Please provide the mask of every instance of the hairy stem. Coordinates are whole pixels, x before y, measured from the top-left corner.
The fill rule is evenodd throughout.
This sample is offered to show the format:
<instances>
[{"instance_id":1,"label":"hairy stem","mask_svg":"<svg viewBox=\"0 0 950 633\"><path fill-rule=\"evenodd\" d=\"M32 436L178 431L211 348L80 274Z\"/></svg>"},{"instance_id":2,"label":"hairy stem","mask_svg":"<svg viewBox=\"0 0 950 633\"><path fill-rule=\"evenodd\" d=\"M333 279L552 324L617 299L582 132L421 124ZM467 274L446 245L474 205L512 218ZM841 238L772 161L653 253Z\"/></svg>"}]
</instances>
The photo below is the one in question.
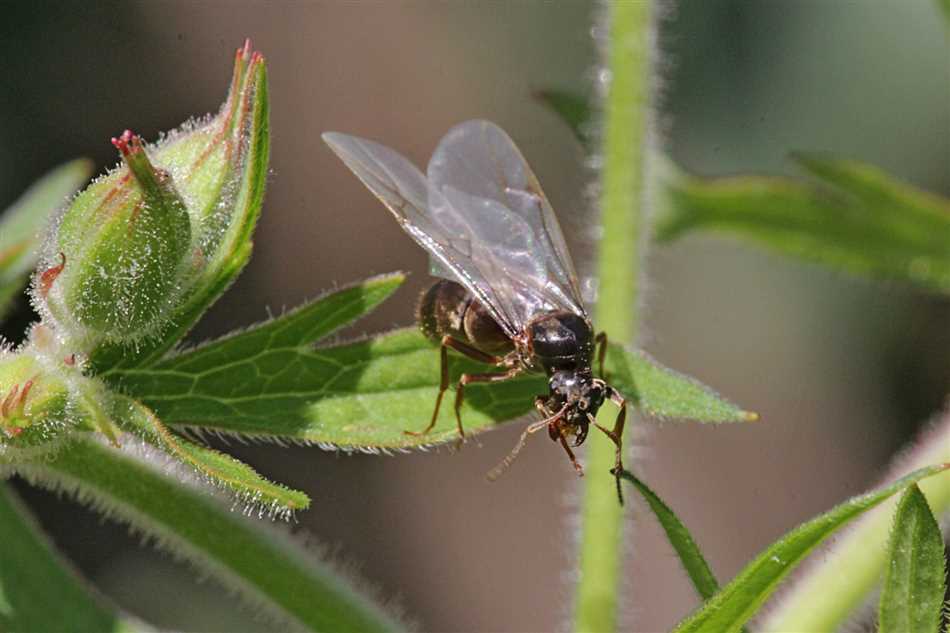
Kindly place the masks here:
<instances>
[{"instance_id":1,"label":"hairy stem","mask_svg":"<svg viewBox=\"0 0 950 633\"><path fill-rule=\"evenodd\" d=\"M9 631L69 630L79 632L92 632L130 633L134 631L145 631L146 627L112 611L56 553L26 509L5 484L0 483L0 550L0 630Z\"/></svg>"},{"instance_id":2,"label":"hairy stem","mask_svg":"<svg viewBox=\"0 0 950 633\"><path fill-rule=\"evenodd\" d=\"M651 16L652 2L643 0L635 2L612 2L608 3L609 35L607 58L609 86L604 105L603 170L601 209L604 235L600 245L597 326L610 334L611 340L626 346L634 344L638 334L639 249L643 241L641 204L644 194ZM582 538L579 555L580 573L575 610L575 630L605 633L616 630L622 549L623 515L614 487L607 474L614 465L614 446L601 438L588 442L587 471L582 507ZM599 421L609 429L617 412L605 406Z\"/></svg>"},{"instance_id":3,"label":"hairy stem","mask_svg":"<svg viewBox=\"0 0 950 633\"><path fill-rule=\"evenodd\" d=\"M401 625L328 568L268 524L246 518L207 494L207 489L186 485L168 475L168 467L144 445L137 445L133 436L122 436L123 451L116 450L92 438L79 439L52 459L31 467L20 467L20 473L33 483L53 490L70 494L154 538L159 546L181 555L237 592L263 613L282 621L283 630L383 632L402 629ZM141 452L140 459L130 455L132 451Z\"/></svg>"}]
</instances>

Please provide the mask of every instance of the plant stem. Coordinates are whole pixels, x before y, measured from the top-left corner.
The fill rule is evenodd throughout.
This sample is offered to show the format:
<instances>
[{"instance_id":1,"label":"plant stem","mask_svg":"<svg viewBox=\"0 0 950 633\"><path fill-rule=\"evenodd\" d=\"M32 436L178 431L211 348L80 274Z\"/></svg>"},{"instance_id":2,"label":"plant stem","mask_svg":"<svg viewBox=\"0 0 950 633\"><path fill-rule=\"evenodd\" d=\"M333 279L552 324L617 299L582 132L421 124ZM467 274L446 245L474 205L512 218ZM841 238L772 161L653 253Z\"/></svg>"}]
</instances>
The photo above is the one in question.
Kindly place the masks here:
<instances>
[{"instance_id":1,"label":"plant stem","mask_svg":"<svg viewBox=\"0 0 950 633\"><path fill-rule=\"evenodd\" d=\"M607 55L609 86L604 106L603 169L601 208L604 235L600 245L597 326L607 332L611 340L626 346L634 345L638 334L638 314L637 293L639 285L640 247L643 241L641 208L644 195L644 174L646 146L651 15L651 1L615 2L608 3L609 35ZM607 633L616 629L619 584L622 558L623 512L617 500L614 486L605 476L614 464L614 446L605 440L588 442L587 471L582 509L582 538L579 555L580 576L575 607L575 630ZM611 427L616 412L604 407L599 423ZM624 394L630 399L636 394Z\"/></svg>"},{"instance_id":2,"label":"plant stem","mask_svg":"<svg viewBox=\"0 0 950 633\"><path fill-rule=\"evenodd\" d=\"M820 565L816 564L799 580L774 608L761 629L765 631L799 631L836 632L852 613L867 600L869 594L878 586L888 558L887 544L891 528L895 498L867 515L849 532L841 537L821 558ZM937 427L929 431L913 452L909 453L891 475L900 475L915 469L935 464L950 462L950 415L946 415ZM950 511L950 476L932 478L919 484L921 490L925 495L935 516L939 518Z\"/></svg>"},{"instance_id":3,"label":"plant stem","mask_svg":"<svg viewBox=\"0 0 950 633\"><path fill-rule=\"evenodd\" d=\"M149 451L144 447L138 447L132 436L122 436L123 451L115 450L92 438L80 438L53 459L19 470L29 481L52 490L71 494L111 516L127 522L135 529L154 538L159 546L186 558L247 599L258 610L276 617L294 630L378 632L400 630L401 626L379 607L355 591L351 585L268 524L242 516L208 494L207 490L185 485L167 474L167 465L133 457L130 449Z\"/></svg>"},{"instance_id":4,"label":"plant stem","mask_svg":"<svg viewBox=\"0 0 950 633\"><path fill-rule=\"evenodd\" d=\"M26 509L4 483L0 482L0 555L0 630L68 630L78 632L121 632L144 631L145 627L131 621L100 604L101 598L85 584L77 574L62 561Z\"/></svg>"}]
</instances>

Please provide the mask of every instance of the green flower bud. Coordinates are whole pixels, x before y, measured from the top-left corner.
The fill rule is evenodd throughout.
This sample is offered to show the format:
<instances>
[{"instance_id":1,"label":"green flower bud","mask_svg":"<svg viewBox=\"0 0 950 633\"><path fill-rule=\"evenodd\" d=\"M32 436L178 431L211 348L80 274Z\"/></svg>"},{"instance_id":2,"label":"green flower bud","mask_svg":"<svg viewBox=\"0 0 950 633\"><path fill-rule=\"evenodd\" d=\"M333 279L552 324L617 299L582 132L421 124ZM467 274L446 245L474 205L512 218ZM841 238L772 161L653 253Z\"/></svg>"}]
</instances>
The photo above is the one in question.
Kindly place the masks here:
<instances>
[{"instance_id":1,"label":"green flower bud","mask_svg":"<svg viewBox=\"0 0 950 633\"><path fill-rule=\"evenodd\" d=\"M124 160L124 167L99 180L77 196L62 217L51 249L59 261L40 274L37 290L54 319L74 333L78 330L109 340L136 340L152 332L175 305L191 247L191 221L186 206L169 173L153 166L140 138L127 131L113 142Z\"/></svg>"},{"instance_id":2,"label":"green flower bud","mask_svg":"<svg viewBox=\"0 0 950 633\"><path fill-rule=\"evenodd\" d=\"M263 192L268 154L266 73L262 57L247 44L236 52L235 67L228 98L216 116L190 122L151 146L129 132L112 141L122 154L123 164L82 191L65 211L46 246L44 260L33 281L34 300L46 321L73 352L90 356L107 346L154 344L175 327L188 323L199 309L192 306L226 286L246 260Z\"/></svg>"},{"instance_id":3,"label":"green flower bud","mask_svg":"<svg viewBox=\"0 0 950 633\"><path fill-rule=\"evenodd\" d=\"M47 325L37 324L31 329L28 343L15 352L0 346L0 466L45 456L63 446L74 431L99 431L117 446L119 431L109 415L111 396L101 381L83 376L81 358L73 354L66 354L63 343Z\"/></svg>"},{"instance_id":4,"label":"green flower bud","mask_svg":"<svg viewBox=\"0 0 950 633\"><path fill-rule=\"evenodd\" d=\"M64 435L76 419L71 407L68 384L48 367L40 356L28 353L15 354L0 350L0 464L11 461L18 457L33 457L56 445L56 440Z\"/></svg>"}]
</instances>

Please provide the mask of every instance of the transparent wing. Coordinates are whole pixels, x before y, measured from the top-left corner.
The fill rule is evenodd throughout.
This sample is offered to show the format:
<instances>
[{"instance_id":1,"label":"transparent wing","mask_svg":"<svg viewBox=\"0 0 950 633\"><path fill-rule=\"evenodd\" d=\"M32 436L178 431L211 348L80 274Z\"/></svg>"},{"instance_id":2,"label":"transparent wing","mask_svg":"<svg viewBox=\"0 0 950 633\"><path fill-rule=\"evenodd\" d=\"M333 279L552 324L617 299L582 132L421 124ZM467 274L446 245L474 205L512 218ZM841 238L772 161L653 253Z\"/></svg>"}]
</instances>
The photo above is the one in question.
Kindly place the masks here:
<instances>
[{"instance_id":1,"label":"transparent wing","mask_svg":"<svg viewBox=\"0 0 950 633\"><path fill-rule=\"evenodd\" d=\"M467 224L454 212L446 212L451 206L442 195L430 187L422 173L408 160L393 150L371 141L339 133L324 133L323 140L393 214L404 230L431 255L433 274L456 281L464 286L480 301L510 337L520 333L520 328L504 305L497 291L473 260L473 236Z\"/></svg>"},{"instance_id":2,"label":"transparent wing","mask_svg":"<svg viewBox=\"0 0 950 633\"><path fill-rule=\"evenodd\" d=\"M587 316L581 296L575 270L555 215L534 174L510 137L496 125L487 121L475 120L459 124L444 136L428 165L429 203L430 214L447 225L464 226L470 238L470 258L473 266L495 292L500 310L504 311L518 329L538 313L557 309L570 311Z\"/></svg>"}]
</instances>

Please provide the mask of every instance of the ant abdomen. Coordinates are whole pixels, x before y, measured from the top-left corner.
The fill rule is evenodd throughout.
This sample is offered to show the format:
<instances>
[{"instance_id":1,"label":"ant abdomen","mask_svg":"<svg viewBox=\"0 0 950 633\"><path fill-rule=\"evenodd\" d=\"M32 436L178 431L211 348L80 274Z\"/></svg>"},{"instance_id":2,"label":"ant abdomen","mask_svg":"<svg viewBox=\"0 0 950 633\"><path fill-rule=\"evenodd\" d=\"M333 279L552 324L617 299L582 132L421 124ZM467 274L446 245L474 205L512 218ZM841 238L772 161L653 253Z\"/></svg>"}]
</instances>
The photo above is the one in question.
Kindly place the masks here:
<instances>
[{"instance_id":1,"label":"ant abdomen","mask_svg":"<svg viewBox=\"0 0 950 633\"><path fill-rule=\"evenodd\" d=\"M423 333L430 339L439 343L445 335L469 343L474 347L489 354L504 354L515 348L512 341L484 307L460 284L447 280L439 280L425 292L421 296L417 309L417 321Z\"/></svg>"}]
</instances>

